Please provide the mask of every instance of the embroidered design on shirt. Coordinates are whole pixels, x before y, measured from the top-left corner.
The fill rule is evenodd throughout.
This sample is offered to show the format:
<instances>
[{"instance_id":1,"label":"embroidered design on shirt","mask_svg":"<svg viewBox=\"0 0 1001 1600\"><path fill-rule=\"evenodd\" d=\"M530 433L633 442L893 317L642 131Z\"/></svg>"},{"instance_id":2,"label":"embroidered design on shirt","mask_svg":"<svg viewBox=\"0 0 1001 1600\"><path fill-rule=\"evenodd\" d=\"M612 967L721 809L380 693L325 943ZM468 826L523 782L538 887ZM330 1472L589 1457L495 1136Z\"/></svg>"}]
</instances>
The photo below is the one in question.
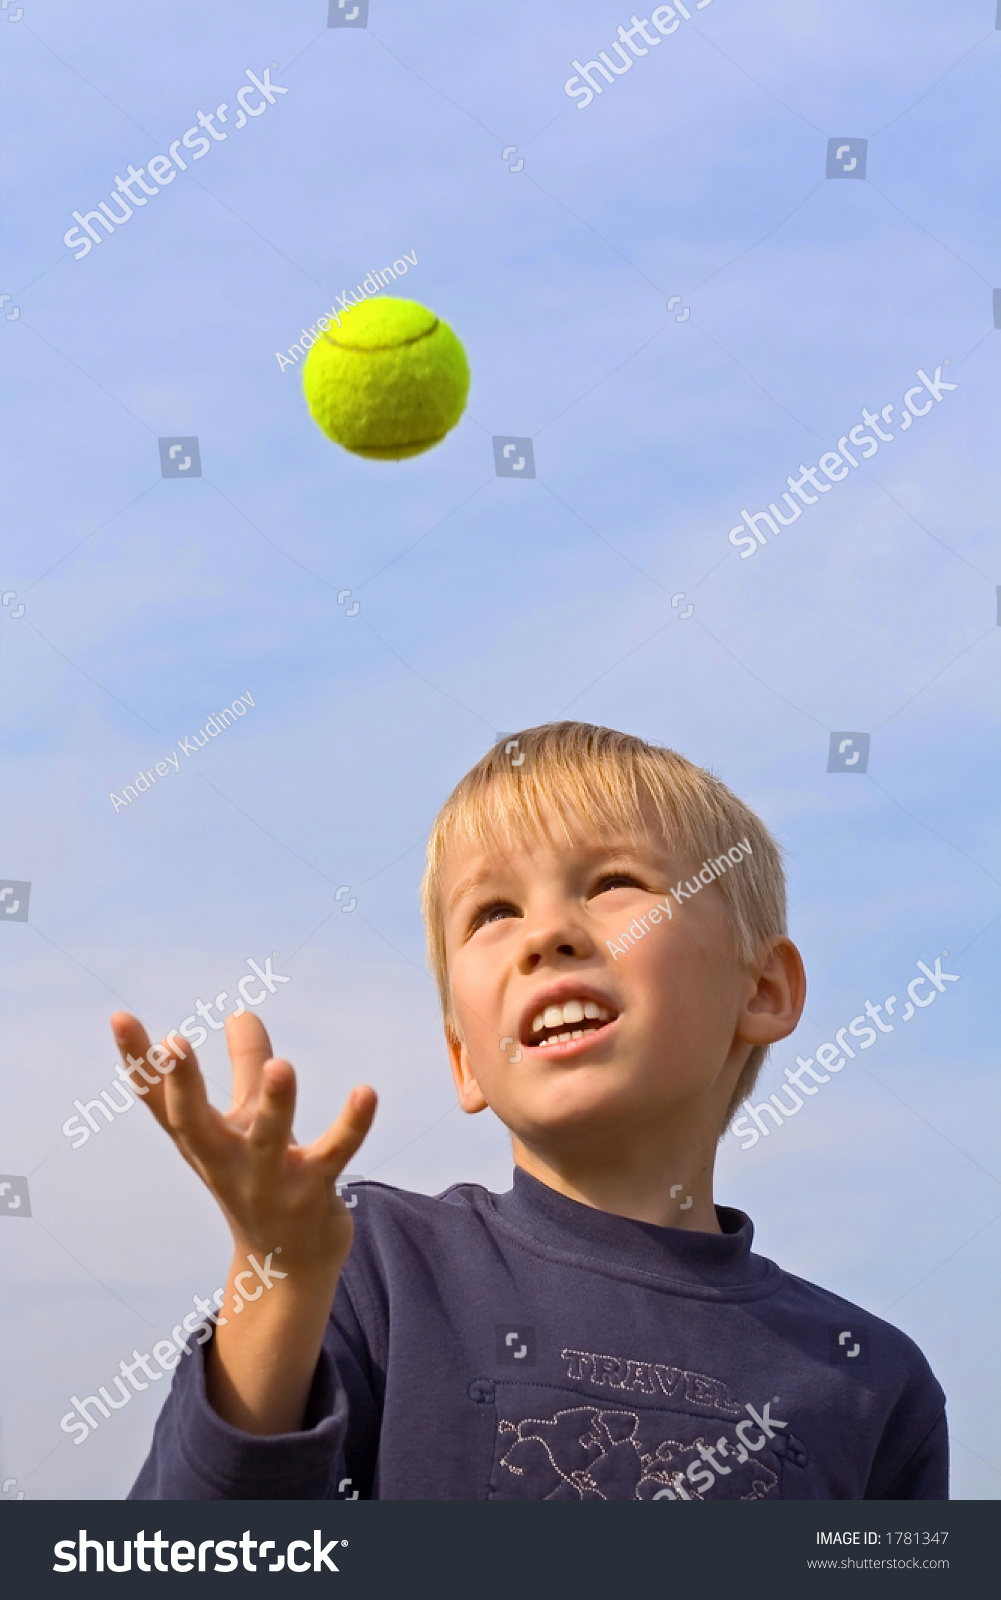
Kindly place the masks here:
<instances>
[{"instance_id":1,"label":"embroidered design on shirt","mask_svg":"<svg viewBox=\"0 0 1001 1600\"><path fill-rule=\"evenodd\" d=\"M758 1441L743 1442L738 1436L740 1424L714 1439L702 1420L654 1411L639 1412L585 1405L556 1411L552 1416L498 1421L498 1468L491 1498L565 1500L701 1500L711 1498L758 1500L772 1493L779 1482L778 1460L762 1432ZM678 1432L695 1434L689 1439L675 1437Z\"/></svg>"},{"instance_id":2,"label":"embroidered design on shirt","mask_svg":"<svg viewBox=\"0 0 1001 1600\"><path fill-rule=\"evenodd\" d=\"M714 1410L726 1417L735 1418L743 1415L743 1409L733 1400L725 1381L705 1374L659 1363L564 1348L560 1357L567 1362L567 1378L594 1387L606 1386L630 1393L638 1392L651 1396L657 1395Z\"/></svg>"}]
</instances>

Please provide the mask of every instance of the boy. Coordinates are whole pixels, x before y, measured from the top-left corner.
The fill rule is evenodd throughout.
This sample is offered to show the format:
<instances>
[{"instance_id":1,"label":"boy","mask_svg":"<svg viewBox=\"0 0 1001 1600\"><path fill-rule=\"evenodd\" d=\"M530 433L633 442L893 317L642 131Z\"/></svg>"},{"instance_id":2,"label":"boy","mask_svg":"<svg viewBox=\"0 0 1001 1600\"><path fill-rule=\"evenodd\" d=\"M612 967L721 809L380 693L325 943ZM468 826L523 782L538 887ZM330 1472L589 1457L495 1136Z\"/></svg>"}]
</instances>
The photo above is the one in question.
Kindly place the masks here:
<instances>
[{"instance_id":1,"label":"boy","mask_svg":"<svg viewBox=\"0 0 1001 1600\"><path fill-rule=\"evenodd\" d=\"M432 829L424 887L425 923L459 1103L468 1114L490 1107L511 1132L516 1174L509 1194L460 1183L436 1198L367 1183L339 1198L334 1182L359 1149L375 1113L374 1091L357 1087L329 1131L306 1147L291 1143L295 1077L250 1013L227 1022L235 1102L225 1118L210 1106L191 1049L175 1034L163 1044L165 1078L147 1092L151 1109L221 1204L236 1250L223 1310L178 1370L132 1499L935 1499L947 1497L944 1397L917 1346L894 1328L752 1253L750 1219L711 1200L714 1150L735 1109L751 1091L769 1045L794 1031L806 997L802 958L786 935L784 882L778 849L759 818L714 777L672 752L607 729L561 722L518 735L519 765L498 745L458 784ZM118 1013L112 1027L130 1068L149 1043L136 1019Z\"/></svg>"}]
</instances>

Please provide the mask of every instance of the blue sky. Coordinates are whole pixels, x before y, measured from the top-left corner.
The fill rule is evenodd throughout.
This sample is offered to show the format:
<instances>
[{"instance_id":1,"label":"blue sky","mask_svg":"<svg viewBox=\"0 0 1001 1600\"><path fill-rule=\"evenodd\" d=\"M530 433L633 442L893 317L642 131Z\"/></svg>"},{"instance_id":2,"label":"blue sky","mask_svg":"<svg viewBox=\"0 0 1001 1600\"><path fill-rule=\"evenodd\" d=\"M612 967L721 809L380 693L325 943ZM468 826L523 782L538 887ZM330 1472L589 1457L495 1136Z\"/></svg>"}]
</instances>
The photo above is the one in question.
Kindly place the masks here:
<instances>
[{"instance_id":1,"label":"blue sky","mask_svg":"<svg viewBox=\"0 0 1001 1600\"><path fill-rule=\"evenodd\" d=\"M432 1191L460 1178L508 1186L504 1131L455 1111L416 904L423 842L438 805L497 734L567 714L661 739L714 770L760 811L786 849L793 925L811 976L808 1016L765 1071L766 1094L792 1060L945 950L961 981L753 1150L723 1145L718 1196L751 1212L762 1252L898 1323L922 1345L949 1395L957 1497L1001 1497L998 1264L1001 1206L993 1013L1001 895L997 802L997 370L999 40L992 1L714 0L583 110L562 91L573 62L607 49L628 12L597 0L491 8L372 0L367 29L327 29L326 0L97 8L24 0L20 22L0 22L8 159L0 348L5 364L3 610L3 877L32 882L30 921L3 927L6 1016L0 1094L0 1169L30 1176L31 1221L0 1220L5 1309L0 1366L0 1469L34 1498L121 1497L143 1459L158 1402L144 1395L77 1448L57 1427L72 1392L89 1393L225 1277L227 1237L210 1201L140 1111L73 1151L59 1129L73 1107L111 1082L107 1012L124 1003L161 1031L273 951L292 981L265 1004L264 1019L301 1074L300 1133L315 1134L359 1077L379 1087L383 1107L359 1167L385 1181ZM464 340L473 374L467 415L439 449L399 465L358 461L325 440L276 354L367 271L416 252L402 291L436 310ZM191 167L81 261L61 243L73 213L108 197L117 171L146 162L268 64L287 94ZM749 561L726 536L854 425L939 366L957 388ZM238 725L117 815L109 798L243 692L256 703ZM536 480L495 477L493 434L533 438ZM157 438L198 436L202 478L161 479ZM833 730L871 732L868 773L826 773ZM825 179L828 139L868 138L866 181ZM214 1039L203 1059L222 1097L225 1055Z\"/></svg>"}]
</instances>

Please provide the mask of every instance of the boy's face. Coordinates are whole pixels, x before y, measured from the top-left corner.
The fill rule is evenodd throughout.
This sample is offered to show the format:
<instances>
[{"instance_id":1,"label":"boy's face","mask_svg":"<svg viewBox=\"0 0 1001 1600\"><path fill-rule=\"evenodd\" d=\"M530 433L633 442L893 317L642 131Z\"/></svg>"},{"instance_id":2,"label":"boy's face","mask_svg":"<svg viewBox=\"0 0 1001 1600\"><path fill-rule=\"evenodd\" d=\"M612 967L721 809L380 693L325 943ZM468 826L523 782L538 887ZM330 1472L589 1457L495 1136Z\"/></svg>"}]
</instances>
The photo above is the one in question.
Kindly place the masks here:
<instances>
[{"instance_id":1,"label":"boy's face","mask_svg":"<svg viewBox=\"0 0 1001 1600\"><path fill-rule=\"evenodd\" d=\"M454 842L443 872L446 947L454 1013L464 1042L450 1046L461 1103L470 1112L489 1105L515 1136L530 1148L571 1151L652 1138L683 1121L717 1139L730 1095L751 1047L790 1033L788 985L772 983L736 957L732 931L720 890L712 884L678 905L669 889L698 868L674 856L653 823L648 836L599 839L518 844L507 852ZM608 946L645 915L648 931L616 958ZM653 923L649 912L666 901L672 913Z\"/></svg>"}]
</instances>

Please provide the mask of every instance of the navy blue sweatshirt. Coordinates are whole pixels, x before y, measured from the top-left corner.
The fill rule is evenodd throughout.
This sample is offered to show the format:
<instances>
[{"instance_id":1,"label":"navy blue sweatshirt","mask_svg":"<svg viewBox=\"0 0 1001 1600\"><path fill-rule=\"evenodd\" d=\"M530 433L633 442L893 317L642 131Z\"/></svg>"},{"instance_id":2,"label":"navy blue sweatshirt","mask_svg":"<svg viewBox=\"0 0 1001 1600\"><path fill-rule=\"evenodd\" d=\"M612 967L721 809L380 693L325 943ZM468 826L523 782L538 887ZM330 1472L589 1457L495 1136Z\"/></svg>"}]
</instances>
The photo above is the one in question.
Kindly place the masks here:
<instances>
[{"instance_id":1,"label":"navy blue sweatshirt","mask_svg":"<svg viewBox=\"0 0 1001 1600\"><path fill-rule=\"evenodd\" d=\"M948 1492L944 1396L919 1349L897 1329L751 1252L753 1224L739 1211L718 1207L720 1235L665 1228L586 1208L516 1169L512 1192L496 1195L469 1183L432 1197L368 1183L356 1186L356 1240L340 1281L301 1431L266 1438L242 1433L217 1416L206 1400L202 1347L181 1361L131 1499L731 1499L945 1499Z\"/></svg>"}]
</instances>

